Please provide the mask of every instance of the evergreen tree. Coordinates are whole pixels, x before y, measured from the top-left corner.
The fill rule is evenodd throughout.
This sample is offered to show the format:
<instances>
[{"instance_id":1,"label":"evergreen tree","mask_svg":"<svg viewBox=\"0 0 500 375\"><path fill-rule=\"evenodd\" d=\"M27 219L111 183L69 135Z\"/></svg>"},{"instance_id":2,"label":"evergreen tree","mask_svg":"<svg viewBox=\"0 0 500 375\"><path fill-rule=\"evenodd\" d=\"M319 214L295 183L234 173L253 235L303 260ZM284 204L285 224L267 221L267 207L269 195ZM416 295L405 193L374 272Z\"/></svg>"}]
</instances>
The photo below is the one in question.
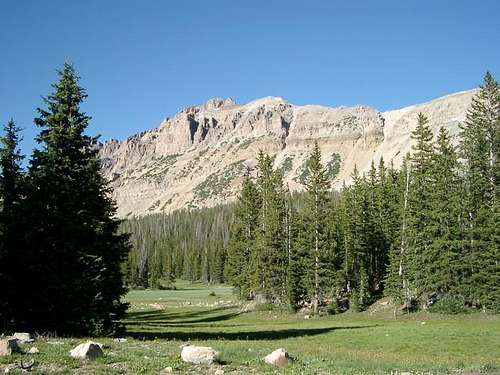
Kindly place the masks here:
<instances>
[{"instance_id":1,"label":"evergreen tree","mask_svg":"<svg viewBox=\"0 0 500 375\"><path fill-rule=\"evenodd\" d=\"M23 157L18 149L20 138L19 134L20 130L12 119L6 123L3 129L4 133L0 140L0 197L1 201L0 222L0 285L2 285L2 297L0 300L0 328L5 330L9 327L9 322L13 317L13 303L17 294L15 286L16 280L15 272L19 270L20 264L17 263L20 244L19 239L19 233L22 227L22 212L21 214L24 185L24 178L21 166Z\"/></svg>"},{"instance_id":2,"label":"evergreen tree","mask_svg":"<svg viewBox=\"0 0 500 375\"><path fill-rule=\"evenodd\" d=\"M282 176L279 171L274 171L272 166L273 162L270 156L260 152L258 162L257 188L260 200L260 207L258 221L258 229L256 235L256 247L252 259L253 289L262 293L268 298L281 304L287 300L286 285L286 274L288 258L285 229L283 224L285 220L285 191L283 185Z\"/></svg>"},{"instance_id":3,"label":"evergreen tree","mask_svg":"<svg viewBox=\"0 0 500 375\"><path fill-rule=\"evenodd\" d=\"M499 162L500 138L500 86L489 72L484 76L484 82L478 93L473 99L471 107L466 116L466 120L462 127L460 148L462 157L465 161L465 170L467 199L465 208L467 223L468 246L465 258L468 265L468 269L465 275L469 288L463 290L469 302L475 305L481 305L493 310L500 310L500 296L498 264L500 257L498 246L498 220L499 194L497 186L500 172Z\"/></svg>"},{"instance_id":4,"label":"evergreen tree","mask_svg":"<svg viewBox=\"0 0 500 375\"><path fill-rule=\"evenodd\" d=\"M128 251L128 235L118 233L119 220L114 219L115 209L114 203L109 196L110 191L100 173L100 163L96 147L96 139L85 134L90 118L79 109L87 94L78 84L79 78L71 65L65 63L59 74L59 82L53 85L54 92L44 99L47 109L38 108L39 116L34 121L41 129L37 138L40 148L34 151L29 168L29 183L26 214L29 231L26 237L26 250L23 255L27 278L17 310L19 314L18 326L30 331L49 331L61 334L74 334L90 335L114 333L119 327L119 320L124 314L127 305L119 300L126 291L122 278L121 264Z\"/></svg>"},{"instance_id":5,"label":"evergreen tree","mask_svg":"<svg viewBox=\"0 0 500 375\"><path fill-rule=\"evenodd\" d=\"M242 191L238 199L238 203L235 208L233 222L231 226L231 231L232 235L229 241L228 248L228 256L225 276L230 283L237 288L241 297L249 297L250 289L250 274L252 271L249 267L249 260L253 257L258 221L258 215L259 197L255 185L248 175L243 182Z\"/></svg>"},{"instance_id":6,"label":"evergreen tree","mask_svg":"<svg viewBox=\"0 0 500 375\"><path fill-rule=\"evenodd\" d=\"M368 204L366 190L366 180L360 176L356 165L352 175L353 182L351 186L344 190L345 200L344 214L346 215L345 220L344 260L346 291L349 296L350 301L358 300L358 296L360 283L360 273L362 265L366 271L367 258L367 252L369 236L366 216Z\"/></svg>"},{"instance_id":7,"label":"evergreen tree","mask_svg":"<svg viewBox=\"0 0 500 375\"><path fill-rule=\"evenodd\" d=\"M409 154L404 158L401 172L397 178L395 173L391 173L393 184L398 187L396 194L400 196L400 209L399 213L400 221L400 229L394 237L389 252L389 264L385 279L385 288L384 292L387 297L388 295L396 305L405 302L406 306L410 307L411 296L407 274L407 268L409 255L408 244L408 218L409 214L408 205L408 200L410 185L411 167ZM397 307L394 312L395 317L397 313Z\"/></svg>"},{"instance_id":8,"label":"evergreen tree","mask_svg":"<svg viewBox=\"0 0 500 375\"><path fill-rule=\"evenodd\" d=\"M284 227L286 243L286 249L288 258L287 261L286 286L289 306L293 310L297 309L304 300L306 296L306 291L304 283L305 273L304 271L303 256L300 252L301 247L297 245L297 232L299 224L299 219L297 211L293 204L293 198L287 186L285 193L285 208Z\"/></svg>"},{"instance_id":9,"label":"evergreen tree","mask_svg":"<svg viewBox=\"0 0 500 375\"><path fill-rule=\"evenodd\" d=\"M308 176L306 182L306 201L304 229L311 241L308 245L311 262L311 267L313 284L311 288L311 296L314 314L318 314L318 309L323 299L324 286L326 279L324 273L327 269L328 249L328 244L327 239L328 229L327 221L328 217L327 206L328 200L327 195L330 185L325 169L321 163L321 151L316 141L312 152L307 162L308 172Z\"/></svg>"},{"instance_id":10,"label":"evergreen tree","mask_svg":"<svg viewBox=\"0 0 500 375\"><path fill-rule=\"evenodd\" d=\"M407 223L408 227L406 261L406 276L408 283L409 299L420 300L425 300L426 266L432 257L430 253L432 240L432 234L430 222L431 212L431 198L433 186L434 148L432 141L433 135L428 125L428 118L419 112L416 129L412 132L412 139L416 142L412 147L411 163L412 173L409 181Z\"/></svg>"},{"instance_id":11,"label":"evergreen tree","mask_svg":"<svg viewBox=\"0 0 500 375\"><path fill-rule=\"evenodd\" d=\"M431 196L431 209L428 224L432 242L425 260L424 287L430 294L447 294L456 290L459 280L459 266L461 261L462 241L461 203L462 195L461 182L458 170L459 166L455 148L451 143L448 132L444 128L440 128L436 144L436 151L434 157Z\"/></svg>"},{"instance_id":12,"label":"evergreen tree","mask_svg":"<svg viewBox=\"0 0 500 375\"><path fill-rule=\"evenodd\" d=\"M367 279L368 285L367 289L369 294L375 294L381 291L383 287L382 283L384 278L387 261L388 244L384 231L382 195L383 191L381 179L385 178L385 168L382 160L380 172L378 174L374 161L372 161L370 170L368 174L366 193L367 195L367 209L366 213L367 249L368 256L367 263Z\"/></svg>"}]
</instances>

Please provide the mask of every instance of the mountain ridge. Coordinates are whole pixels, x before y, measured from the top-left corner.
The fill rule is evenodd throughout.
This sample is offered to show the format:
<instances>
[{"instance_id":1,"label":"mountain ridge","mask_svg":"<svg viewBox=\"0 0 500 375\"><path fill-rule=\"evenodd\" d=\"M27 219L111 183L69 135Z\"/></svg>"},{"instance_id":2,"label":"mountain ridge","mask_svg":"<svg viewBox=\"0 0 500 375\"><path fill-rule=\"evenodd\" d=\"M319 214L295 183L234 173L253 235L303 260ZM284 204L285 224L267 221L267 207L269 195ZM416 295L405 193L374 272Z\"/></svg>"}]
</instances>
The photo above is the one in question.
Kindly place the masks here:
<instances>
[{"instance_id":1,"label":"mountain ridge","mask_svg":"<svg viewBox=\"0 0 500 375\"><path fill-rule=\"evenodd\" d=\"M285 181L292 191L302 190L306 173L305 164L310 146L317 140L322 150L324 163L332 180L333 188L339 188L344 182L348 183L355 164L361 172L368 169L372 160L378 161L382 156L388 164L391 159L397 167L411 147L410 134L416 124L416 114L421 111L429 117L429 124L435 134L441 125L446 127L455 140L459 130L458 125L463 120L475 90L466 90L421 103L398 109L381 112L370 106L360 104L350 107L329 107L317 105L294 105L279 97L263 97L241 105L230 98L213 98L202 104L187 107L170 118L165 118L158 127L135 134L122 141L112 139L99 145L103 175L108 179L118 206L118 216L123 217L160 212L169 212L182 208L208 207L234 200L238 193L244 173L254 173L255 159L259 149L274 155L274 166L282 169Z\"/></svg>"}]
</instances>

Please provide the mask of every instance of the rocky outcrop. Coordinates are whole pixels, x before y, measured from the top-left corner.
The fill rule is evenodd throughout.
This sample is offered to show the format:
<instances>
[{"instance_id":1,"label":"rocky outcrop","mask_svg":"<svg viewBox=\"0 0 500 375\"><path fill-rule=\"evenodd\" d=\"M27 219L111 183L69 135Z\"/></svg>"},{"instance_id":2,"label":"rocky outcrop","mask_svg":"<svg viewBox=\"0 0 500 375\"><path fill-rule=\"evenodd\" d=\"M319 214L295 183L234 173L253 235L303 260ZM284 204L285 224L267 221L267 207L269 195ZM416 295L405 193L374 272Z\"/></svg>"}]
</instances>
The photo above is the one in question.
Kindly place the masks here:
<instances>
[{"instance_id":1,"label":"rocky outcrop","mask_svg":"<svg viewBox=\"0 0 500 375\"><path fill-rule=\"evenodd\" d=\"M458 132L458 125L464 118L474 92L473 90L454 94L426 103L392 111L382 112L365 105L332 108L313 105L299 106L293 105L278 97L265 97L240 106L231 99L212 99L202 105L189 107L169 119L165 119L158 128L139 133L123 141L111 140L100 145L104 176L110 181L118 207L119 216L141 215L157 212L169 212L181 208L207 207L233 200L239 191L245 173L254 173L255 157L260 149L273 155L275 167L281 169L291 190L302 190L306 175L305 162L314 141L318 141L322 151L324 163L335 188L349 182L355 164L361 172L367 170L373 160L377 162L382 157L398 166L412 145L410 134L416 124L416 114L421 111L429 117L431 127L435 133L443 125L455 136Z\"/></svg>"}]
</instances>

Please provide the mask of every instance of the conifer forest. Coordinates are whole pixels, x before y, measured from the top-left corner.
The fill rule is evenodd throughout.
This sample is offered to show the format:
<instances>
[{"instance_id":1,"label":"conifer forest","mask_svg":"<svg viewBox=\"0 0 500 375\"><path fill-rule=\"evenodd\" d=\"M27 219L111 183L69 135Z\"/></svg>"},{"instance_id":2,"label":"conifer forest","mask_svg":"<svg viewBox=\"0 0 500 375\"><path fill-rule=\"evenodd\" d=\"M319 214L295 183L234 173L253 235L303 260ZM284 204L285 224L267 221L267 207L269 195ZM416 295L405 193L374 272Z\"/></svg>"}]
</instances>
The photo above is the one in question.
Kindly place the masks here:
<instances>
[{"instance_id":1,"label":"conifer forest","mask_svg":"<svg viewBox=\"0 0 500 375\"><path fill-rule=\"evenodd\" d=\"M500 374L500 47L500 1L229 1L68 1L0 0L0 237L0 374L69 375L328 375L451 375Z\"/></svg>"},{"instance_id":2,"label":"conifer forest","mask_svg":"<svg viewBox=\"0 0 500 375\"><path fill-rule=\"evenodd\" d=\"M122 231L131 233L132 249L124 266L128 284L133 287L174 288L176 278L212 283L227 282L242 299L260 299L295 310L307 306L317 314L321 312L339 313L350 309L362 311L379 298L387 295L398 307L393 314L423 309L452 313L474 310L498 312L500 308L500 251L499 151L500 139L500 85L488 72L460 128L459 143L452 142L450 134L442 127L438 134L432 134L422 113L415 119L416 127L412 134L414 145L400 168L395 168L390 160L373 160L371 169L365 173L354 170L351 184L332 192L319 147L316 143L309 156L303 193L290 193L284 184L279 169L273 169L273 155L259 154L256 174L245 178L238 201L234 204L207 209L176 212L170 215L155 215L127 220L121 226Z\"/></svg>"}]
</instances>

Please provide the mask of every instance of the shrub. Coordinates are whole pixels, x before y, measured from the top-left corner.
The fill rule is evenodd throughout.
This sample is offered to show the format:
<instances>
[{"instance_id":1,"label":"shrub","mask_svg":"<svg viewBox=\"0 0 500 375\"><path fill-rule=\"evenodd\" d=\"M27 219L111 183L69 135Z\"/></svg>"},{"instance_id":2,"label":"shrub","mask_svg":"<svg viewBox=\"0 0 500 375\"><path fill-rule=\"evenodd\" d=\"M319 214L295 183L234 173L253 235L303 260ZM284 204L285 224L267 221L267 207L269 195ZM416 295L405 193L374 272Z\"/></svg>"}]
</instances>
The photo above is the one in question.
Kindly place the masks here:
<instances>
[{"instance_id":1,"label":"shrub","mask_svg":"<svg viewBox=\"0 0 500 375\"><path fill-rule=\"evenodd\" d=\"M456 297L450 296L446 296L441 299L428 308L429 313L430 312L446 314L456 314L467 313L471 312L471 309L467 307L462 299Z\"/></svg>"},{"instance_id":2,"label":"shrub","mask_svg":"<svg viewBox=\"0 0 500 375\"><path fill-rule=\"evenodd\" d=\"M211 297L215 297L216 295L217 294L213 291L211 291L208 296Z\"/></svg>"},{"instance_id":3,"label":"shrub","mask_svg":"<svg viewBox=\"0 0 500 375\"><path fill-rule=\"evenodd\" d=\"M340 310L339 306L336 300L331 301L326 307L327 313L331 315L339 314Z\"/></svg>"},{"instance_id":4,"label":"shrub","mask_svg":"<svg viewBox=\"0 0 500 375\"><path fill-rule=\"evenodd\" d=\"M255 310L258 311L270 311L274 310L275 307L274 304L270 303L257 303L255 306Z\"/></svg>"}]
</instances>

